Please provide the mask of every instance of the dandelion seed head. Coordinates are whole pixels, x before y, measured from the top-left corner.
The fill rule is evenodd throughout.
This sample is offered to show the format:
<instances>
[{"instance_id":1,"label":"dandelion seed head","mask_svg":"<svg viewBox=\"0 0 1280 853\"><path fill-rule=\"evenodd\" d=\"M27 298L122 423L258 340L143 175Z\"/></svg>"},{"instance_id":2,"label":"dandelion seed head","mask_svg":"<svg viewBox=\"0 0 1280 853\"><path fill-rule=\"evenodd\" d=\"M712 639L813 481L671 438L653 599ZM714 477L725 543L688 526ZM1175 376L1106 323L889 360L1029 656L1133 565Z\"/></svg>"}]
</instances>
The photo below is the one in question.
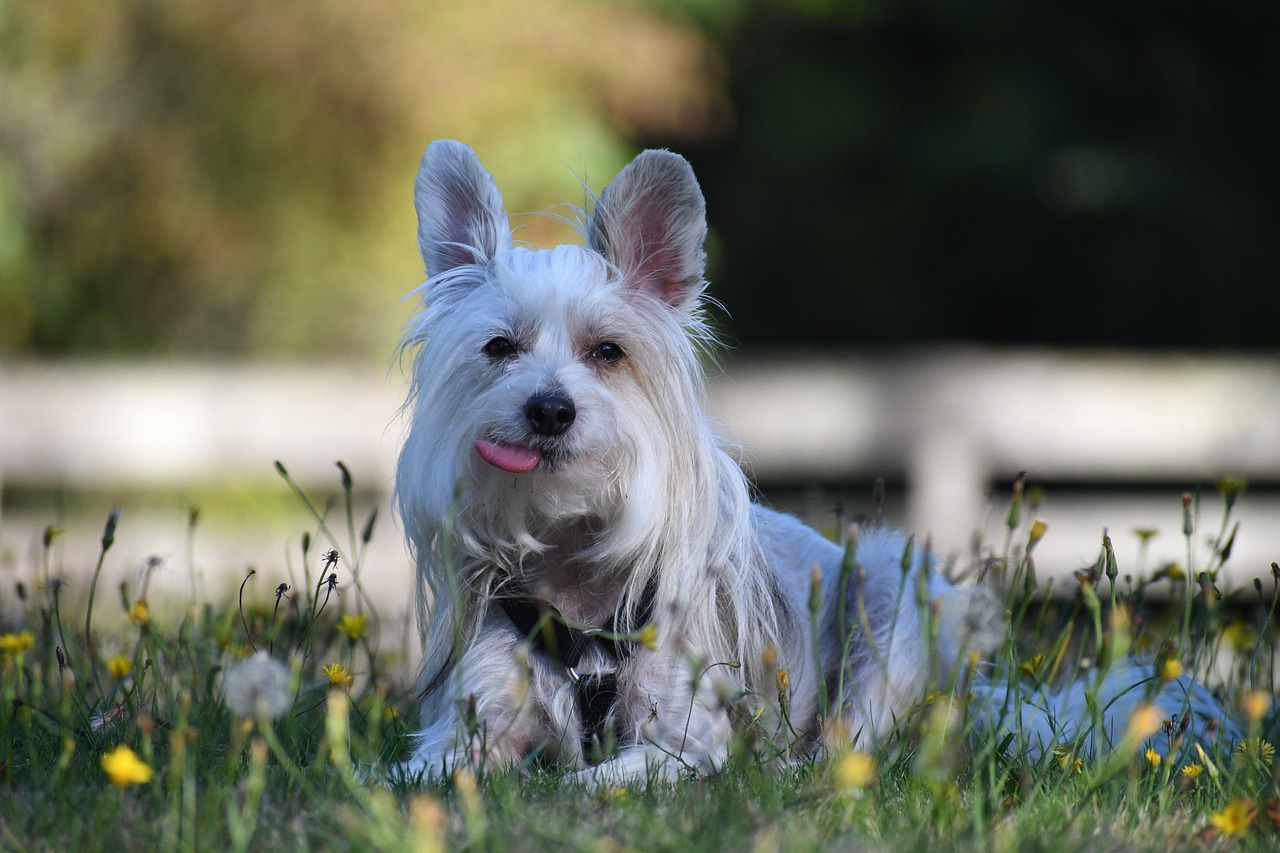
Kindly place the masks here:
<instances>
[{"instance_id":1,"label":"dandelion seed head","mask_svg":"<svg viewBox=\"0 0 1280 853\"><path fill-rule=\"evenodd\" d=\"M986 655L1001 645L1006 635L1005 609L999 599L987 588L979 586L955 587L941 602L939 617L939 634L943 647L957 649L962 660L972 650Z\"/></svg>"},{"instance_id":2,"label":"dandelion seed head","mask_svg":"<svg viewBox=\"0 0 1280 853\"><path fill-rule=\"evenodd\" d=\"M250 657L232 664L227 669L223 678L223 692L227 707L239 716L247 718L261 716L274 720L287 712L292 705L292 695L289 670L284 664L265 652L259 652Z\"/></svg>"}]
</instances>

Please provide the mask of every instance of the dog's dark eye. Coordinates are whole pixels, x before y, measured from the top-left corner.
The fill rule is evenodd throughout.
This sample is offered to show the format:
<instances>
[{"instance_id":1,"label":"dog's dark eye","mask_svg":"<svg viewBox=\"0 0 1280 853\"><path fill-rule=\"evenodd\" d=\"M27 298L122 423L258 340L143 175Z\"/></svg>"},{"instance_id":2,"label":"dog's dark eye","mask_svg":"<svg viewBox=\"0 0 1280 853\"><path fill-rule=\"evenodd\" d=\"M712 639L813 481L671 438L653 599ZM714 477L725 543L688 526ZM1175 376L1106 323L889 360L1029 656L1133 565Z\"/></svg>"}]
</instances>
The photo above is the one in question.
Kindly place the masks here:
<instances>
[{"instance_id":1,"label":"dog's dark eye","mask_svg":"<svg viewBox=\"0 0 1280 853\"><path fill-rule=\"evenodd\" d=\"M496 360L508 358L516 354L516 348L514 343L510 339L500 336L494 338L487 343L483 349L484 353L489 357Z\"/></svg>"},{"instance_id":2,"label":"dog's dark eye","mask_svg":"<svg viewBox=\"0 0 1280 853\"><path fill-rule=\"evenodd\" d=\"M617 361L623 357L624 353L622 349L617 343L606 341L597 345L591 354L592 358L605 363L612 363Z\"/></svg>"}]
</instances>

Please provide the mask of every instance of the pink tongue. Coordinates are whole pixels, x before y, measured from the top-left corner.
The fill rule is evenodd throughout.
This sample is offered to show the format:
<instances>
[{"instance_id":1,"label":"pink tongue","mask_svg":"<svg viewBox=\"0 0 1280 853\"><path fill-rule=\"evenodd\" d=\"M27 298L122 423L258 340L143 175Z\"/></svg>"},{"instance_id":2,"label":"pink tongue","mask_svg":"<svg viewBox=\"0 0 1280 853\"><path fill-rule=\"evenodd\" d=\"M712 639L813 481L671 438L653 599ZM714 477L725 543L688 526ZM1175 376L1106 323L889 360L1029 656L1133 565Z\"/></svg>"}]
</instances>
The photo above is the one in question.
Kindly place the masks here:
<instances>
[{"instance_id":1,"label":"pink tongue","mask_svg":"<svg viewBox=\"0 0 1280 853\"><path fill-rule=\"evenodd\" d=\"M530 449L495 443L487 440L479 440L475 442L475 447L480 456L491 465L505 471L513 473L524 473L532 470L540 462L540 452L535 449Z\"/></svg>"}]
</instances>

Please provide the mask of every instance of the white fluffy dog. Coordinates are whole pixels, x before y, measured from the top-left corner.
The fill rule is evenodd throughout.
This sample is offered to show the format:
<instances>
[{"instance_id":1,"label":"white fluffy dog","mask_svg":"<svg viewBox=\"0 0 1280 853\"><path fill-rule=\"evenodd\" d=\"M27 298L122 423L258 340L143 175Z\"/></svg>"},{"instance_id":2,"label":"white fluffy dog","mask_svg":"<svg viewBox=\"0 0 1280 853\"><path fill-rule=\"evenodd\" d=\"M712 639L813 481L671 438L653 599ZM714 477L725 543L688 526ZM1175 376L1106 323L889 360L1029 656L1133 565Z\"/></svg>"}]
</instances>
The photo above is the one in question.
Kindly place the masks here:
<instances>
[{"instance_id":1,"label":"white fluffy dog","mask_svg":"<svg viewBox=\"0 0 1280 853\"><path fill-rule=\"evenodd\" d=\"M733 733L752 727L794 754L814 751L836 729L871 743L973 649L986 650L1002 637L1004 612L983 589L954 587L905 552L905 537L890 530L863 530L851 554L796 520L753 503L749 484L705 409L703 358L712 340L703 316L705 214L703 197L688 162L671 152L645 151L601 193L585 224L585 244L534 250L514 245L499 191L472 151L460 142L440 141L427 148L416 183L418 241L429 279L405 345L416 348L409 433L397 469L396 500L418 568L419 627L426 647L420 678L422 729L402 774L437 778L462 765L498 769L540 762L614 782L713 771L726 762ZM1050 711L1021 708L1017 728L1037 731L1041 749L1063 732ZM991 691L986 712L995 725L1007 709Z\"/></svg>"}]
</instances>

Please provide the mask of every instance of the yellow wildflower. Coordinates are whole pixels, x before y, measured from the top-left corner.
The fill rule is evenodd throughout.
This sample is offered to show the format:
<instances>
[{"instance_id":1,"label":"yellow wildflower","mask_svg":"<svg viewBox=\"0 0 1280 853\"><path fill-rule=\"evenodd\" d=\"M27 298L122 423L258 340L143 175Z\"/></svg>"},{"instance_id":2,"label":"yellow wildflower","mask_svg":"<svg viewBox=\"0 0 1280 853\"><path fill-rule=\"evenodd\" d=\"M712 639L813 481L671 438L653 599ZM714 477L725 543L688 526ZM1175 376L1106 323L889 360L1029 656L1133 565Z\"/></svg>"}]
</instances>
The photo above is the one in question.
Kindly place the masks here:
<instances>
[{"instance_id":1,"label":"yellow wildflower","mask_svg":"<svg viewBox=\"0 0 1280 853\"><path fill-rule=\"evenodd\" d=\"M1154 768L1158 768L1162 762L1162 756L1152 747L1148 747L1145 753L1145 760Z\"/></svg>"},{"instance_id":2,"label":"yellow wildflower","mask_svg":"<svg viewBox=\"0 0 1280 853\"><path fill-rule=\"evenodd\" d=\"M1141 543L1145 545L1148 542L1158 534L1158 530L1151 528L1134 528L1132 532L1137 536Z\"/></svg>"},{"instance_id":3,"label":"yellow wildflower","mask_svg":"<svg viewBox=\"0 0 1280 853\"><path fill-rule=\"evenodd\" d=\"M1029 533L1027 548L1028 553L1034 548L1047 532L1048 524L1041 519L1035 519L1032 523Z\"/></svg>"},{"instance_id":4,"label":"yellow wildflower","mask_svg":"<svg viewBox=\"0 0 1280 853\"><path fill-rule=\"evenodd\" d=\"M1273 745L1259 737L1245 738L1236 744L1234 751L1238 758L1248 761L1261 763L1264 767L1270 767L1274 760L1275 752Z\"/></svg>"},{"instance_id":5,"label":"yellow wildflower","mask_svg":"<svg viewBox=\"0 0 1280 853\"><path fill-rule=\"evenodd\" d=\"M1258 724L1268 711L1271 699L1264 690L1252 690L1246 692L1240 701L1246 717L1251 724Z\"/></svg>"},{"instance_id":6,"label":"yellow wildflower","mask_svg":"<svg viewBox=\"0 0 1280 853\"><path fill-rule=\"evenodd\" d=\"M131 659L127 657L118 655L111 658L106 662L108 671L111 676L118 681L122 679L132 671L133 663Z\"/></svg>"},{"instance_id":7,"label":"yellow wildflower","mask_svg":"<svg viewBox=\"0 0 1280 853\"><path fill-rule=\"evenodd\" d=\"M367 635L367 616L347 613L344 613L340 622L337 627L340 632L346 634L350 641L354 641Z\"/></svg>"},{"instance_id":8,"label":"yellow wildflower","mask_svg":"<svg viewBox=\"0 0 1280 853\"><path fill-rule=\"evenodd\" d=\"M1179 660L1175 657L1171 655L1163 660L1159 667L1159 677L1161 682L1167 682L1178 678L1182 673L1182 667Z\"/></svg>"},{"instance_id":9,"label":"yellow wildflower","mask_svg":"<svg viewBox=\"0 0 1280 853\"><path fill-rule=\"evenodd\" d=\"M17 656L21 655L34 646L35 640L33 633L27 629L19 633L8 633L0 634L0 651Z\"/></svg>"},{"instance_id":10,"label":"yellow wildflower","mask_svg":"<svg viewBox=\"0 0 1280 853\"><path fill-rule=\"evenodd\" d=\"M658 636L658 628L655 623L650 622L645 625L641 631L638 639L640 643L651 650L656 649Z\"/></svg>"},{"instance_id":11,"label":"yellow wildflower","mask_svg":"<svg viewBox=\"0 0 1280 853\"><path fill-rule=\"evenodd\" d=\"M1252 627L1243 621L1234 621L1222 628L1221 633L1222 640L1237 653L1241 653L1251 650L1255 642L1255 635Z\"/></svg>"},{"instance_id":12,"label":"yellow wildflower","mask_svg":"<svg viewBox=\"0 0 1280 853\"><path fill-rule=\"evenodd\" d=\"M1252 800L1244 798L1235 798L1227 805L1223 811L1211 815L1211 824L1225 835L1241 836L1245 834L1250 826L1256 813L1256 807Z\"/></svg>"},{"instance_id":13,"label":"yellow wildflower","mask_svg":"<svg viewBox=\"0 0 1280 853\"><path fill-rule=\"evenodd\" d=\"M104 770L112 783L122 788L135 784L145 784L153 779L153 770L136 756L130 747L120 744L113 750L103 755L101 761Z\"/></svg>"},{"instance_id":14,"label":"yellow wildflower","mask_svg":"<svg viewBox=\"0 0 1280 853\"><path fill-rule=\"evenodd\" d=\"M343 688L347 688L353 683L354 679L353 675L349 669L339 663L336 662L322 668L328 678L332 686Z\"/></svg>"},{"instance_id":15,"label":"yellow wildflower","mask_svg":"<svg viewBox=\"0 0 1280 853\"><path fill-rule=\"evenodd\" d=\"M780 698L784 697L790 691L790 682L789 671L786 669L779 669L775 675L775 685Z\"/></svg>"},{"instance_id":16,"label":"yellow wildflower","mask_svg":"<svg viewBox=\"0 0 1280 853\"><path fill-rule=\"evenodd\" d=\"M1153 705L1143 705L1138 708L1131 717L1128 723L1127 736L1140 741L1153 734L1160 729L1163 722L1159 713Z\"/></svg>"},{"instance_id":17,"label":"yellow wildflower","mask_svg":"<svg viewBox=\"0 0 1280 853\"><path fill-rule=\"evenodd\" d=\"M1082 774L1083 770L1083 759L1079 756L1074 754L1069 747L1064 744L1060 744L1054 747L1055 762L1059 768L1064 770L1073 771L1077 774Z\"/></svg>"},{"instance_id":18,"label":"yellow wildflower","mask_svg":"<svg viewBox=\"0 0 1280 853\"><path fill-rule=\"evenodd\" d=\"M839 787L846 789L857 789L865 787L875 778L877 770L877 763L874 757L862 751L854 750L846 753L837 760L834 770L835 779Z\"/></svg>"},{"instance_id":19,"label":"yellow wildflower","mask_svg":"<svg viewBox=\"0 0 1280 853\"><path fill-rule=\"evenodd\" d=\"M1022 673L1031 677L1035 677L1043 665L1045 657L1042 653L1029 658L1021 664L1019 668Z\"/></svg>"},{"instance_id":20,"label":"yellow wildflower","mask_svg":"<svg viewBox=\"0 0 1280 853\"><path fill-rule=\"evenodd\" d=\"M1182 776L1188 779L1193 780L1200 776L1204 769L1202 765L1197 763L1185 765L1181 770Z\"/></svg>"},{"instance_id":21,"label":"yellow wildflower","mask_svg":"<svg viewBox=\"0 0 1280 853\"><path fill-rule=\"evenodd\" d=\"M129 614L130 619L137 624L144 627L148 625L151 619L149 605L145 599L139 599L134 603L130 609Z\"/></svg>"}]
</instances>

